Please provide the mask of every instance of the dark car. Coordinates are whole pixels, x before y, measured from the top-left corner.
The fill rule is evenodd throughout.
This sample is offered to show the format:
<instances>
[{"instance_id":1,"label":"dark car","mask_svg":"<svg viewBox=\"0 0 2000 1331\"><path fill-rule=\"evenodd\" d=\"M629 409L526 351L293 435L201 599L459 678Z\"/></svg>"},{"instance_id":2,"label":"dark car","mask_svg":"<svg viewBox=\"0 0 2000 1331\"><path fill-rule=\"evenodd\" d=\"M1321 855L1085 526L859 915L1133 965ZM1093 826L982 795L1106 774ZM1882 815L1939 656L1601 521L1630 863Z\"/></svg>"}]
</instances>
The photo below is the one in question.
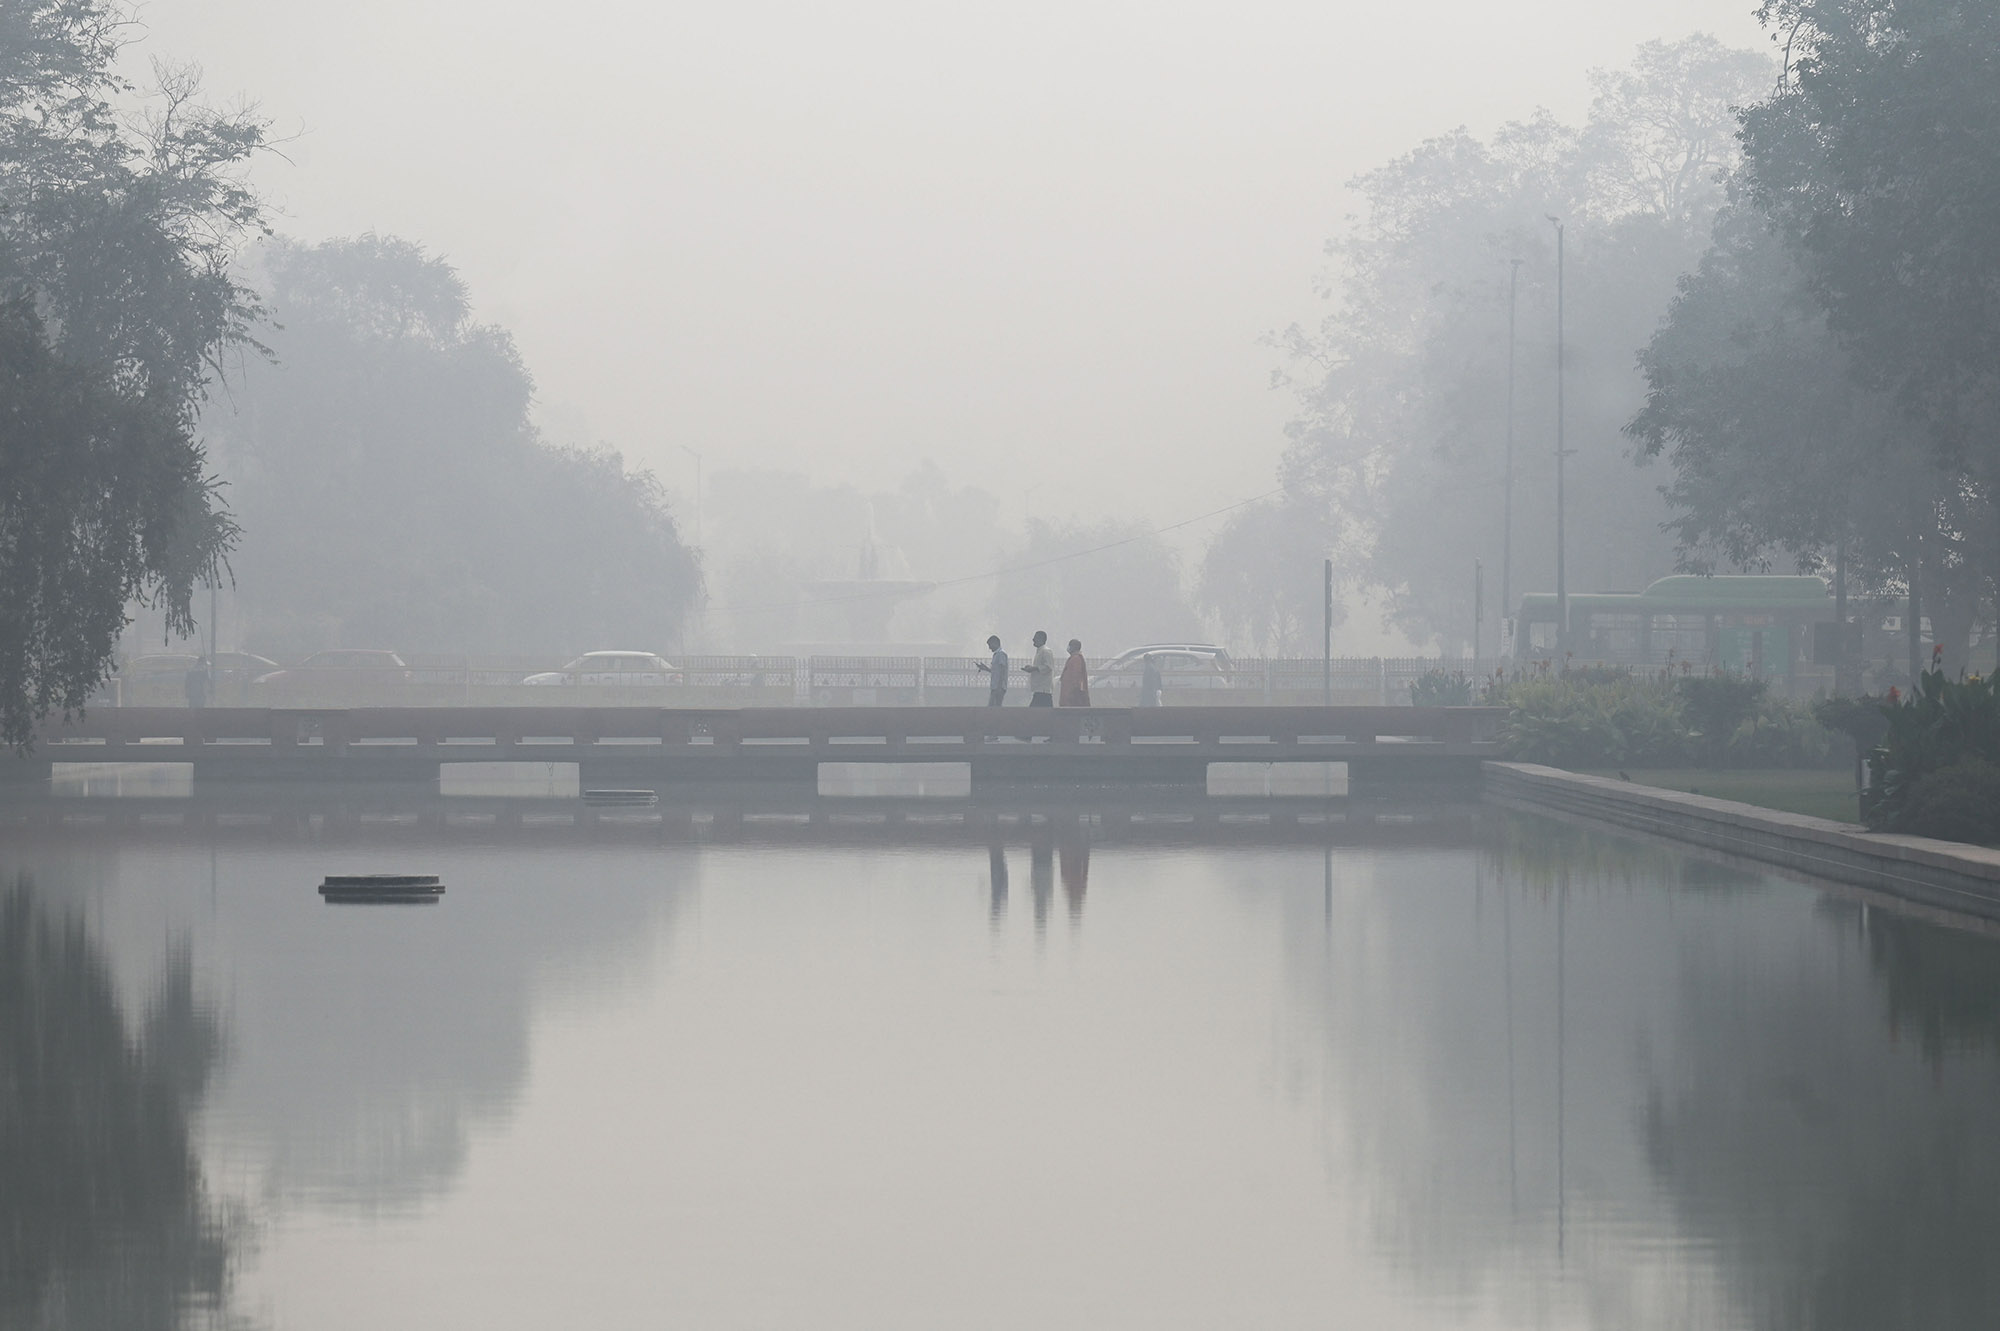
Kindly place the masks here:
<instances>
[{"instance_id":1,"label":"dark car","mask_svg":"<svg viewBox=\"0 0 2000 1331\"><path fill-rule=\"evenodd\" d=\"M159 653L136 656L125 661L118 672L119 698L127 706L183 705L188 697L187 675L202 659L195 653ZM261 656L239 652L217 652L210 664L207 696L211 705L233 705L243 700L251 682L278 668L277 663Z\"/></svg>"},{"instance_id":2,"label":"dark car","mask_svg":"<svg viewBox=\"0 0 2000 1331\"><path fill-rule=\"evenodd\" d=\"M312 654L296 665L268 673L254 682L264 702L278 705L322 707L393 706L410 704L415 672L393 651L374 649L332 649Z\"/></svg>"},{"instance_id":3,"label":"dark car","mask_svg":"<svg viewBox=\"0 0 2000 1331\"><path fill-rule=\"evenodd\" d=\"M291 685L318 682L350 681L365 676L396 682L409 682L414 675L401 657L393 651L373 649L331 649L312 654L295 666L279 669L258 677L254 682L261 685Z\"/></svg>"}]
</instances>

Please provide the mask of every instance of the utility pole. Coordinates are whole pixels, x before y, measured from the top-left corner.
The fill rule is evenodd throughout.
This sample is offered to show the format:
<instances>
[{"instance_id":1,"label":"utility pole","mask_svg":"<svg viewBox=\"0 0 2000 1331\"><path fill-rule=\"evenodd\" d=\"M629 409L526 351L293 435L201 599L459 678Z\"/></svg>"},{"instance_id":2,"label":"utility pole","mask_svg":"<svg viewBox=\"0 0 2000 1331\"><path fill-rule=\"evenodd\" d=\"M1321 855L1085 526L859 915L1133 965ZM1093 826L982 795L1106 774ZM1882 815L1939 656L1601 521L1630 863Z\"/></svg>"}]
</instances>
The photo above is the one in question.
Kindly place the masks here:
<instances>
[{"instance_id":1,"label":"utility pole","mask_svg":"<svg viewBox=\"0 0 2000 1331\"><path fill-rule=\"evenodd\" d=\"M1565 653L1570 649L1571 629L1566 579L1565 499L1565 465L1567 453L1565 441L1565 406L1564 259L1565 225L1559 218L1547 216L1555 231L1557 251L1556 360L1556 589L1558 605L1558 650Z\"/></svg>"},{"instance_id":2,"label":"utility pole","mask_svg":"<svg viewBox=\"0 0 2000 1331\"><path fill-rule=\"evenodd\" d=\"M1474 619L1472 640L1474 668L1477 674L1481 643L1481 633L1483 622L1483 561L1475 557L1474 599Z\"/></svg>"},{"instance_id":3,"label":"utility pole","mask_svg":"<svg viewBox=\"0 0 2000 1331\"><path fill-rule=\"evenodd\" d=\"M1332 706L1331 673L1331 646L1333 599L1333 564L1330 557L1324 561L1323 703L1327 706Z\"/></svg>"},{"instance_id":4,"label":"utility pole","mask_svg":"<svg viewBox=\"0 0 2000 1331\"><path fill-rule=\"evenodd\" d=\"M1834 665L1835 680L1833 692L1835 696L1846 696L1848 689L1848 597L1846 571L1846 544L1844 535L1836 545L1834 575L1836 643Z\"/></svg>"},{"instance_id":5,"label":"utility pole","mask_svg":"<svg viewBox=\"0 0 2000 1331\"><path fill-rule=\"evenodd\" d=\"M1513 513L1516 374L1516 324L1519 269L1523 261L1517 258L1510 261L1510 279L1505 461L1503 492L1503 557L1500 592L1503 622L1512 613L1511 572L1512 521Z\"/></svg>"}]
</instances>

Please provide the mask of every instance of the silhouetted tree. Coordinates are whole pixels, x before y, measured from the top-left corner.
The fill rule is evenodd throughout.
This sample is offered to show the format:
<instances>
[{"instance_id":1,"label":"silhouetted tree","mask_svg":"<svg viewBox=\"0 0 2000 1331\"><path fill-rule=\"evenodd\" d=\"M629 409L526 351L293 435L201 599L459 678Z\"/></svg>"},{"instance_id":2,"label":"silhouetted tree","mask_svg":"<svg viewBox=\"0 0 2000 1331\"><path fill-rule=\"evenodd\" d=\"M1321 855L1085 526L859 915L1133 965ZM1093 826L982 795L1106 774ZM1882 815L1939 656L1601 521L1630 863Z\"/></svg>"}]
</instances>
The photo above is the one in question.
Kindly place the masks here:
<instances>
[{"instance_id":1,"label":"silhouetted tree","mask_svg":"<svg viewBox=\"0 0 2000 1331\"><path fill-rule=\"evenodd\" d=\"M1734 206L1719 217L1710 251L1690 276L1640 359L1651 391L1627 429L1649 454L1668 457L1676 476L1666 490L1682 566L1699 571L1764 566L1781 553L1801 568L1824 569L1843 551L1853 591L1901 592L1914 576L1955 669L1962 664L1986 560L1975 535L1987 524L1985 499L1931 448L1926 430L1890 394L1876 389L1832 328L1791 251L1754 209Z\"/></svg>"},{"instance_id":2,"label":"silhouetted tree","mask_svg":"<svg viewBox=\"0 0 2000 1331\"><path fill-rule=\"evenodd\" d=\"M1806 280L1869 382L1892 392L1932 429L1946 456L1990 488L2000 474L2000 234L2000 82L2000 7L1964 0L1766 0L1759 17L1787 37L1788 66L1775 94L1744 112L1745 175L1752 201L1775 223L1799 257Z\"/></svg>"},{"instance_id":3,"label":"silhouetted tree","mask_svg":"<svg viewBox=\"0 0 2000 1331\"><path fill-rule=\"evenodd\" d=\"M2000 299L1991 277L2000 264L2000 224L1991 205L2000 181L2000 91L1991 74L2000 53L2000 11L1950 0L1768 0L1759 16L1784 36L1788 63L1774 92L1742 112L1741 202L1719 219L1712 247L1643 357L1652 395L1628 427L1650 453L1668 453L1678 476L1669 493L1684 560L1702 568L1718 557L1743 565L1783 549L1811 567L1842 547L1863 584L1882 591L1918 592L1951 668L1963 668L1971 626L2000 565Z\"/></svg>"},{"instance_id":4,"label":"silhouetted tree","mask_svg":"<svg viewBox=\"0 0 2000 1331\"><path fill-rule=\"evenodd\" d=\"M227 552L234 529L220 506L193 423L225 347L248 340L255 301L228 273L237 241L260 224L259 205L238 171L264 143L264 124L251 112L216 113L202 105L193 73L162 68L138 118L130 114L131 87L115 71L130 27L105 0L34 0L0 5L0 740L20 745L41 715L78 708L105 674L132 601L158 605L171 628L189 630L191 591Z\"/></svg>"}]
</instances>

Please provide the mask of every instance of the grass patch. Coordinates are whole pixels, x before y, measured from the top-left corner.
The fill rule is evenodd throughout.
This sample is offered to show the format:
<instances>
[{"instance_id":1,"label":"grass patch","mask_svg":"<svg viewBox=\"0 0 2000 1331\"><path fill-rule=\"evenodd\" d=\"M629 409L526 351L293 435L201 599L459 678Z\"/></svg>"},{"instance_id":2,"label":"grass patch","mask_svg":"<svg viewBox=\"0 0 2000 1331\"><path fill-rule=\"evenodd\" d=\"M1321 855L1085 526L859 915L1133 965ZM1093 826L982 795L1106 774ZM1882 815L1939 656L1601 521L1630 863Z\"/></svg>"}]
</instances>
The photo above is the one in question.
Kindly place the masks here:
<instances>
[{"instance_id":1,"label":"grass patch","mask_svg":"<svg viewBox=\"0 0 2000 1331\"><path fill-rule=\"evenodd\" d=\"M1848 770L1790 769L1626 769L1626 775L1636 784L1733 800L1766 808L1853 823L1859 819L1853 774ZM1590 775L1618 778L1617 770L1592 769Z\"/></svg>"}]
</instances>

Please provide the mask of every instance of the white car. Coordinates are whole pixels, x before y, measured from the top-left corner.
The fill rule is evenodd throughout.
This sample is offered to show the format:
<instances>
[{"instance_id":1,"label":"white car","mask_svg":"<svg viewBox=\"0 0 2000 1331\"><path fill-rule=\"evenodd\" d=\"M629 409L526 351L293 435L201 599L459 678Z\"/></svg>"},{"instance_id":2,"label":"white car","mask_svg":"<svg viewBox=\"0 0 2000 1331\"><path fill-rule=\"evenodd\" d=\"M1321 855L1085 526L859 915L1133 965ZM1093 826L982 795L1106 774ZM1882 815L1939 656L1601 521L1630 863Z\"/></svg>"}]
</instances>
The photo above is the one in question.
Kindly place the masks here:
<instances>
[{"instance_id":1,"label":"white car","mask_svg":"<svg viewBox=\"0 0 2000 1331\"><path fill-rule=\"evenodd\" d=\"M1092 674L1092 688L1138 687L1142 681L1146 659L1153 658L1160 667L1164 686L1176 690L1190 688L1229 688L1233 664L1227 649L1212 644L1164 643L1130 649L1103 663Z\"/></svg>"},{"instance_id":2,"label":"white car","mask_svg":"<svg viewBox=\"0 0 2000 1331\"><path fill-rule=\"evenodd\" d=\"M651 653L620 651L594 651L580 656L557 671L533 674L522 680L525 685L546 686L588 686L643 687L681 684L683 678L681 672L664 658Z\"/></svg>"}]
</instances>

